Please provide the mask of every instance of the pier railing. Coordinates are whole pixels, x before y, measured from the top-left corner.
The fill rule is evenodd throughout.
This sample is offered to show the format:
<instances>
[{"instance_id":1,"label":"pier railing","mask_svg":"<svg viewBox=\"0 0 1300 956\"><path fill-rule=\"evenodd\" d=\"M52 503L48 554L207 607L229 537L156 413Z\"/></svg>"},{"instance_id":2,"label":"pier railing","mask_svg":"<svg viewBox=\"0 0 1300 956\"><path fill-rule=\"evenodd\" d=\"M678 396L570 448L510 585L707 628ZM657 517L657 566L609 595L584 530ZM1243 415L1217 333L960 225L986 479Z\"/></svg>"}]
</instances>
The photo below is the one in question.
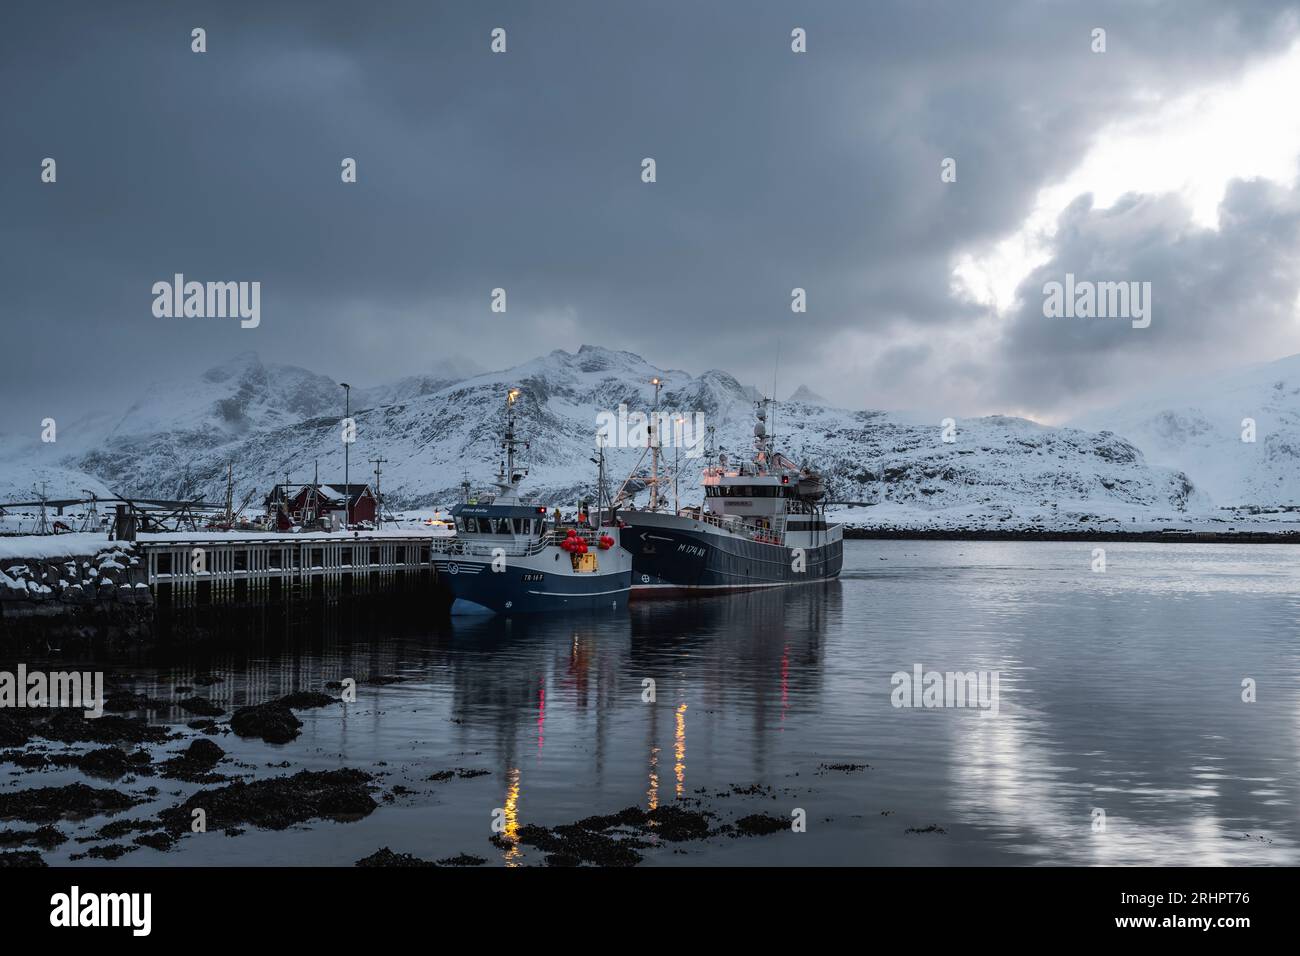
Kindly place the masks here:
<instances>
[{"instance_id":1,"label":"pier railing","mask_svg":"<svg viewBox=\"0 0 1300 956\"><path fill-rule=\"evenodd\" d=\"M142 556L149 586L157 596L182 603L231 595L253 597L262 592L337 584L388 578L399 573L429 571L432 567L433 543L442 540L428 535L361 534L344 535L241 535L237 534L140 536L135 543Z\"/></svg>"}]
</instances>

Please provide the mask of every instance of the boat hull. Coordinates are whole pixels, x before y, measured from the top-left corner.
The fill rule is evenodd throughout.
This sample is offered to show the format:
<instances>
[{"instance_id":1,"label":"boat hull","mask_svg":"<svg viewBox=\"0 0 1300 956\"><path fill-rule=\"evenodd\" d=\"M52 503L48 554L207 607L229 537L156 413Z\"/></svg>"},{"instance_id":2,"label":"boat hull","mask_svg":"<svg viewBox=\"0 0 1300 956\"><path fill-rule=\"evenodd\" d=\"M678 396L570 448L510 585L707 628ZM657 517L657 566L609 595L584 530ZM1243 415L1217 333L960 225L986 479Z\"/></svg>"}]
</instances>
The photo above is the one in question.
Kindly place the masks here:
<instances>
[{"instance_id":1,"label":"boat hull","mask_svg":"<svg viewBox=\"0 0 1300 956\"><path fill-rule=\"evenodd\" d=\"M689 518L648 512L623 515L626 524L620 540L632 557L632 591L635 598L744 590L811 583L836 578L841 572L843 560L843 540L838 526L811 536L805 544L795 541L783 544L756 541Z\"/></svg>"},{"instance_id":2,"label":"boat hull","mask_svg":"<svg viewBox=\"0 0 1300 956\"><path fill-rule=\"evenodd\" d=\"M630 562L623 560L621 568L608 571L581 573L559 573L542 569L543 562L536 561L524 566L509 565L502 571L493 571L491 558L458 555L434 557L434 564L440 580L448 589L453 599L452 614L518 614L568 610L616 609L627 605L631 580ZM568 555L561 555L561 560L568 561Z\"/></svg>"}]
</instances>

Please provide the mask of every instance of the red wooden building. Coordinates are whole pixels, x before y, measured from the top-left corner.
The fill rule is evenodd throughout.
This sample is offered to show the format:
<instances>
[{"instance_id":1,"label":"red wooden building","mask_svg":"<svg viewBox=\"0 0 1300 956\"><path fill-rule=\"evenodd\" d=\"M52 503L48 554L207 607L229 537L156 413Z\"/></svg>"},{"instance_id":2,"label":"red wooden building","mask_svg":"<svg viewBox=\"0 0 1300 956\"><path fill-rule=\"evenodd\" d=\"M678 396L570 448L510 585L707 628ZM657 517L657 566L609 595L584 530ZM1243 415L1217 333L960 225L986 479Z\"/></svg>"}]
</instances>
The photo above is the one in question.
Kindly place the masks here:
<instances>
[{"instance_id":1,"label":"red wooden building","mask_svg":"<svg viewBox=\"0 0 1300 956\"><path fill-rule=\"evenodd\" d=\"M353 524L374 523L378 504L369 484L307 484L276 485L266 500L267 514L273 516L278 530L286 531L295 526L310 526L327 516L335 526L343 527L345 512Z\"/></svg>"}]
</instances>

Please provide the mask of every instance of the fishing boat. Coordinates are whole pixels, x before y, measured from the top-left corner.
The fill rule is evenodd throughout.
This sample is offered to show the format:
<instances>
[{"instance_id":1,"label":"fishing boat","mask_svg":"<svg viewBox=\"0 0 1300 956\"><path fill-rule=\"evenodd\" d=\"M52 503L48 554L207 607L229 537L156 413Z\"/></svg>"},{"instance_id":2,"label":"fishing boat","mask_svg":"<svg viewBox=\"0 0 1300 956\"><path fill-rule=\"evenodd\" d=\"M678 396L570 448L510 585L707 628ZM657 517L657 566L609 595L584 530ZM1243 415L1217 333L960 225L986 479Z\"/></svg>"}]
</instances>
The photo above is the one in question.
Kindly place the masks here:
<instances>
[{"instance_id":1,"label":"fishing boat","mask_svg":"<svg viewBox=\"0 0 1300 956\"><path fill-rule=\"evenodd\" d=\"M634 597L741 590L820 582L839 576L843 561L842 527L827 520L824 508L826 489L824 478L811 467L798 465L777 450L767 430L768 398L757 403L753 459L730 464L725 453L706 452L708 463L702 472L703 504L669 510L658 493L657 454L650 483L651 503L646 510L622 510L623 544L633 557L632 584Z\"/></svg>"},{"instance_id":2,"label":"fishing boat","mask_svg":"<svg viewBox=\"0 0 1300 956\"><path fill-rule=\"evenodd\" d=\"M456 535L434 541L432 557L436 571L453 596L452 614L482 613L513 614L589 609L615 609L626 606L631 584L631 556L621 545L622 529L614 522L600 520L604 509L597 508L590 519L565 522L536 499L525 500L518 490L528 471L518 463L518 450L529 446L517 436L515 406L520 390L511 388L507 396L501 448L504 453L495 482L496 493L468 497L451 509ZM598 462L603 486L603 454Z\"/></svg>"}]
</instances>

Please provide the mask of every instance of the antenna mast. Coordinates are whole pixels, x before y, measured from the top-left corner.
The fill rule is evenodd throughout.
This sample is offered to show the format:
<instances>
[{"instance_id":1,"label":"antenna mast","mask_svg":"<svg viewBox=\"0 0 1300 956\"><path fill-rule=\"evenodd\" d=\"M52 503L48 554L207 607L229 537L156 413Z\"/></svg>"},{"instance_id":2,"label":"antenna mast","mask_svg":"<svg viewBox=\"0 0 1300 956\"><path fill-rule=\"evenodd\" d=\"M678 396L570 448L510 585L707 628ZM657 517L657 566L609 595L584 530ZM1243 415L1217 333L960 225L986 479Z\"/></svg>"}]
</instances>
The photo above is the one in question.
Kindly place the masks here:
<instances>
[{"instance_id":1,"label":"antenna mast","mask_svg":"<svg viewBox=\"0 0 1300 956\"><path fill-rule=\"evenodd\" d=\"M651 381L655 391L654 405L649 427L648 438L652 456L651 483L651 493L648 510L657 511L660 505L659 488L659 450L657 430L660 392L663 382L659 377L654 377Z\"/></svg>"},{"instance_id":2,"label":"antenna mast","mask_svg":"<svg viewBox=\"0 0 1300 956\"><path fill-rule=\"evenodd\" d=\"M504 496L512 494L516 486L526 472L516 472L516 447L521 444L526 444L516 437L515 427L516 423L514 404L520 393L519 388L511 388L508 392L506 402L506 425L501 444L506 453L506 459L501 465L496 483Z\"/></svg>"},{"instance_id":3,"label":"antenna mast","mask_svg":"<svg viewBox=\"0 0 1300 956\"><path fill-rule=\"evenodd\" d=\"M375 479L376 519L375 526L377 529L382 527L382 515L383 501L380 489L381 467L382 463L387 463L387 459L380 457L368 460L375 466L374 474Z\"/></svg>"}]
</instances>

